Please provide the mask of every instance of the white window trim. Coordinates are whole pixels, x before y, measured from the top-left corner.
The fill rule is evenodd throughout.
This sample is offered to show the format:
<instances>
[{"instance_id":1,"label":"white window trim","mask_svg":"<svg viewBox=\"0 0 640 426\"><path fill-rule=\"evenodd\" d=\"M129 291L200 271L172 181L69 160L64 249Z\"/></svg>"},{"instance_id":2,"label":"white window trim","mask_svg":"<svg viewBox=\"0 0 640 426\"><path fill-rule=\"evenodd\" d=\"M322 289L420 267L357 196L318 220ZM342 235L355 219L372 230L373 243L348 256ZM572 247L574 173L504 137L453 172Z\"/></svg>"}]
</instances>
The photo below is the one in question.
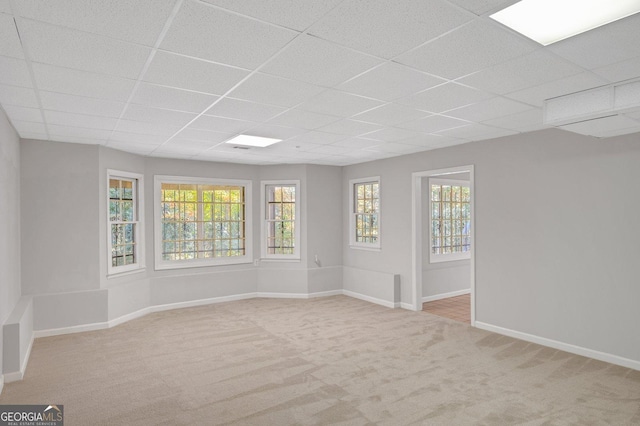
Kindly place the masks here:
<instances>
[{"instance_id":1,"label":"white window trim","mask_svg":"<svg viewBox=\"0 0 640 426\"><path fill-rule=\"evenodd\" d=\"M349 180L349 244L350 248L354 249L374 251L379 251L381 250L382 210L382 186L380 183L380 176L374 176L372 177L353 179ZM377 182L379 186L379 199L378 222L378 238L376 243L370 243L356 242L356 228L355 224L356 220L355 204L354 193L355 185L361 183L366 183L369 182Z\"/></svg>"},{"instance_id":2,"label":"white window trim","mask_svg":"<svg viewBox=\"0 0 640 426\"><path fill-rule=\"evenodd\" d=\"M471 258L471 251L459 253L437 254L432 254L432 231L433 233L432 215L431 184L440 185L462 186L470 188L470 181L432 177L428 179L428 206L429 228L428 241L429 263L436 263L458 261L463 260L467 260Z\"/></svg>"},{"instance_id":3,"label":"white window trim","mask_svg":"<svg viewBox=\"0 0 640 426\"><path fill-rule=\"evenodd\" d=\"M261 260L300 261L300 249L301 245L300 234L300 219L301 215L300 206L300 180L268 180L266 181L261 181ZM294 235L295 241L294 254L268 254L266 245L267 241L266 193L267 185L295 185L295 191L296 195L295 202L295 231Z\"/></svg>"},{"instance_id":4,"label":"white window trim","mask_svg":"<svg viewBox=\"0 0 640 426\"><path fill-rule=\"evenodd\" d=\"M144 176L141 174L110 169L107 169L106 191L107 205L106 203L107 243L107 277L112 277L145 271L145 247L144 216ZM135 245L136 249L136 263L130 265L118 266L112 266L112 260L111 256L112 250L111 225L109 204L110 200L109 187L109 181L111 178L118 179L128 179L133 180L137 183L133 186L136 217Z\"/></svg>"},{"instance_id":5,"label":"white window trim","mask_svg":"<svg viewBox=\"0 0 640 426\"><path fill-rule=\"evenodd\" d=\"M155 270L163 270L228 265L253 263L252 201L252 181L246 180L211 178L158 175L154 175L154 248ZM245 190L245 255L235 257L166 261L162 259L162 232L161 201L161 187L162 183L177 183L192 184L215 185L227 185L244 186Z\"/></svg>"}]
</instances>

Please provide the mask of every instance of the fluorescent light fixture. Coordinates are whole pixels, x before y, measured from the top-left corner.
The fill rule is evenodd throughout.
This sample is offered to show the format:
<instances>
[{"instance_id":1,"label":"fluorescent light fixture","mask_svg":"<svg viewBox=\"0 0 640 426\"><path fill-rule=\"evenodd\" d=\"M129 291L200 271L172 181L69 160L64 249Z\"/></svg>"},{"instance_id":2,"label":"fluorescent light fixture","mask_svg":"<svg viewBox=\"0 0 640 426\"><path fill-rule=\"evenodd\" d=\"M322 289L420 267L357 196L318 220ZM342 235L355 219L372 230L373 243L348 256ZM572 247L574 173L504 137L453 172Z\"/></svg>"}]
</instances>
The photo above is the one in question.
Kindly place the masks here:
<instances>
[{"instance_id":1,"label":"fluorescent light fixture","mask_svg":"<svg viewBox=\"0 0 640 426\"><path fill-rule=\"evenodd\" d=\"M225 142L228 144L232 144L244 146L261 147L266 147L271 145L283 141L280 139L269 138L249 135L239 135Z\"/></svg>"},{"instance_id":2,"label":"fluorescent light fixture","mask_svg":"<svg viewBox=\"0 0 640 426\"><path fill-rule=\"evenodd\" d=\"M640 12L640 0L522 0L494 14L491 18L536 41L545 46Z\"/></svg>"}]
</instances>

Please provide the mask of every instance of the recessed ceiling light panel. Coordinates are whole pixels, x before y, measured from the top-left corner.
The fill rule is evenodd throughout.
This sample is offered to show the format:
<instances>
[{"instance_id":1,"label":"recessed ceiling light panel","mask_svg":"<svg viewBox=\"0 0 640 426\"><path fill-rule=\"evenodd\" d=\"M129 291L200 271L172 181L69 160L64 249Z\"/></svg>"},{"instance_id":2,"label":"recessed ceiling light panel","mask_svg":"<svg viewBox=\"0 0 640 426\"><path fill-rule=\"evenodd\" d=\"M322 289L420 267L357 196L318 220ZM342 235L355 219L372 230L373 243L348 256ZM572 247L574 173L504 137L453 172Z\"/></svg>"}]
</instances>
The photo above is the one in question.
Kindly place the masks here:
<instances>
[{"instance_id":1,"label":"recessed ceiling light panel","mask_svg":"<svg viewBox=\"0 0 640 426\"><path fill-rule=\"evenodd\" d=\"M640 0L522 0L494 14L491 18L540 43L545 46L640 12Z\"/></svg>"},{"instance_id":2,"label":"recessed ceiling light panel","mask_svg":"<svg viewBox=\"0 0 640 426\"><path fill-rule=\"evenodd\" d=\"M231 144L244 146L261 147L266 147L276 143L281 142L281 139L270 138L248 135L239 135L225 142L228 144Z\"/></svg>"}]
</instances>

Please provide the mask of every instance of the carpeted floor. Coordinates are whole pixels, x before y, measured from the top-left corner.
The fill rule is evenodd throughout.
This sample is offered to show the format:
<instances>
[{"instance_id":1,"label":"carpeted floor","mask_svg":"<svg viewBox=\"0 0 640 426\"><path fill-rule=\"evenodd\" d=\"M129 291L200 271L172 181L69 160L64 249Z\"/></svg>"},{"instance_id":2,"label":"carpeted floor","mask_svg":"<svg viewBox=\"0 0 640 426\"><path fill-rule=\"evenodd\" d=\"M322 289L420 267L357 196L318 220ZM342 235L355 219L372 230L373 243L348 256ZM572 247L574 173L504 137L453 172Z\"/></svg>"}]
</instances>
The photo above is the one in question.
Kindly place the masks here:
<instances>
[{"instance_id":1,"label":"carpeted floor","mask_svg":"<svg viewBox=\"0 0 640 426\"><path fill-rule=\"evenodd\" d=\"M0 404L64 404L65 425L214 425L218 424L281 425L299 424L386 425L424 424L429 425L570 425L640 425L640 372L474 329L464 324L422 312L393 310L343 296L306 300L256 299L156 313L107 330L36 339L24 381L5 385Z\"/></svg>"}]
</instances>

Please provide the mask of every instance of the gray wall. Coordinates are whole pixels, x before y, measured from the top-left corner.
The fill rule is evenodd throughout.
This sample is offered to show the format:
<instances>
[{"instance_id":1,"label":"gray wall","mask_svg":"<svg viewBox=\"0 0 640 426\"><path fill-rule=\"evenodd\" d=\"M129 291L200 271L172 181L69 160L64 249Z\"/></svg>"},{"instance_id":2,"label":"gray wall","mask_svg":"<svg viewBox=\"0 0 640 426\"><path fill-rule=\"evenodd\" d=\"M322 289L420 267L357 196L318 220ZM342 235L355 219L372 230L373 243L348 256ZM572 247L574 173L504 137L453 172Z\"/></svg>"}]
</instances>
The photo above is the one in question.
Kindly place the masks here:
<instances>
[{"instance_id":1,"label":"gray wall","mask_svg":"<svg viewBox=\"0 0 640 426\"><path fill-rule=\"evenodd\" d=\"M635 360L640 360L640 339L635 338L640 320L638 275L635 268L640 234L636 223L640 206L637 185L640 180L640 145L637 134L603 140L551 129L346 167L343 171L343 188L347 186L349 179L373 175L381 175L382 250L378 252L351 250L344 239L344 266L401 274L402 302L411 303L411 173L471 164L475 166L476 319L481 322ZM345 212L345 230L348 218Z\"/></svg>"},{"instance_id":2,"label":"gray wall","mask_svg":"<svg viewBox=\"0 0 640 426\"><path fill-rule=\"evenodd\" d=\"M24 140L21 144L22 165L21 170L22 195L21 199L22 215L22 270L22 295L28 295L96 289L100 287L98 262L100 247L98 220L100 216L98 186L98 146Z\"/></svg>"},{"instance_id":3,"label":"gray wall","mask_svg":"<svg viewBox=\"0 0 640 426\"><path fill-rule=\"evenodd\" d=\"M9 122L3 110L0 108L0 325L8 318L19 299L21 294L20 245L20 154L19 139L17 134ZM2 368L3 362L2 356L3 350L3 343L2 327L0 326L0 376L3 372Z\"/></svg>"}]
</instances>

